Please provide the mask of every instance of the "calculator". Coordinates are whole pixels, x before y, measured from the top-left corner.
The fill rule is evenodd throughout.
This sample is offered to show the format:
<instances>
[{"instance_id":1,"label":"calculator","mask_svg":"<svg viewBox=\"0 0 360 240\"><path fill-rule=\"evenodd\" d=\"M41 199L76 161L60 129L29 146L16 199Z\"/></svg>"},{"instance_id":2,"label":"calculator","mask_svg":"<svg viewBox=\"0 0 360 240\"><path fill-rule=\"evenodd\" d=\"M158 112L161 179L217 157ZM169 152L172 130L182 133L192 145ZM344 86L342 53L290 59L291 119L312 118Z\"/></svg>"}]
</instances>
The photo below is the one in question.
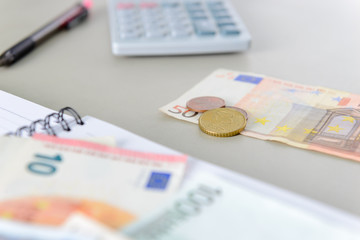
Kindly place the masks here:
<instances>
[{"instance_id":1,"label":"calculator","mask_svg":"<svg viewBox=\"0 0 360 240\"><path fill-rule=\"evenodd\" d=\"M250 47L251 37L244 23L229 0L152 0L148 1L140 0L108 0L108 7L110 26L112 53L116 55L131 56L164 55L206 54L245 51Z\"/></svg>"}]
</instances>

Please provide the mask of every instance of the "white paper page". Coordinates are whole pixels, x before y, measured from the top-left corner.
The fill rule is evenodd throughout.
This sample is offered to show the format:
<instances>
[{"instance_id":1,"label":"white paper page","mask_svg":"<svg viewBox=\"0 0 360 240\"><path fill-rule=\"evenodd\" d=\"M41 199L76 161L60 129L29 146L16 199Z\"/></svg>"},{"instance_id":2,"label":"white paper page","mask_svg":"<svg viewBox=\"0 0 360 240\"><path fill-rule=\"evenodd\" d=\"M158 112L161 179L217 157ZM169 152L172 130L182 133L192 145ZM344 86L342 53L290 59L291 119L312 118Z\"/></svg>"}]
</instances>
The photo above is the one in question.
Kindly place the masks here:
<instances>
[{"instance_id":1,"label":"white paper page","mask_svg":"<svg viewBox=\"0 0 360 240\"><path fill-rule=\"evenodd\" d=\"M57 136L65 138L80 138L114 136L116 139L116 146L119 147L138 151L159 153L166 154L181 154L171 149L156 143L134 134L130 132L116 126L101 120L88 116L82 118L85 124L83 125L77 125L74 120L70 124L71 132L60 131L61 128L59 126L55 129L59 132Z\"/></svg>"},{"instance_id":2,"label":"white paper page","mask_svg":"<svg viewBox=\"0 0 360 240\"><path fill-rule=\"evenodd\" d=\"M16 131L19 127L26 126L30 125L34 120L43 119L47 115L55 111L47 108L24 99L18 97L0 90L0 136L10 132Z\"/></svg>"}]
</instances>

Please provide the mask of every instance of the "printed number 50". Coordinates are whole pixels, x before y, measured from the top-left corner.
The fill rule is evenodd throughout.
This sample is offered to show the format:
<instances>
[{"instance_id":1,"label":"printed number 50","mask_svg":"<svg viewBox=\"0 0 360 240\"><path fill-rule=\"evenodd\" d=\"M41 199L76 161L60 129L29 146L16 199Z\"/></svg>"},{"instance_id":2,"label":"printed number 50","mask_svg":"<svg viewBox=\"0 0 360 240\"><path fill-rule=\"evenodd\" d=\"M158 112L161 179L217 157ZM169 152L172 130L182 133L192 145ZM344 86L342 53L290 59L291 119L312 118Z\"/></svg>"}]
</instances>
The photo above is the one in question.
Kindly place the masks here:
<instances>
[{"instance_id":1,"label":"printed number 50","mask_svg":"<svg viewBox=\"0 0 360 240\"><path fill-rule=\"evenodd\" d=\"M173 109L177 111L169 110L168 111L174 114L180 114L184 117L186 118L190 118L194 117L199 113L197 112L193 112L188 109L188 108L178 105L177 105L172 108Z\"/></svg>"}]
</instances>

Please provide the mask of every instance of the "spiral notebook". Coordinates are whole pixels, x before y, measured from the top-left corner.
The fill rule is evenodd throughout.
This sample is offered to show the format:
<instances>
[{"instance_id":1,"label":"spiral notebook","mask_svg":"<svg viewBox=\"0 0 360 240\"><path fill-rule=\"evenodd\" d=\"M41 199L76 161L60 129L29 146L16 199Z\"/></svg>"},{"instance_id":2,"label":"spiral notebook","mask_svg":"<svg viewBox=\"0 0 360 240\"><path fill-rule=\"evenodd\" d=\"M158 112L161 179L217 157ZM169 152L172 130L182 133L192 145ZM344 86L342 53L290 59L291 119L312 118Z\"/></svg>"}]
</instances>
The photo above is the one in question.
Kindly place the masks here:
<instances>
[{"instance_id":1,"label":"spiral notebook","mask_svg":"<svg viewBox=\"0 0 360 240\"><path fill-rule=\"evenodd\" d=\"M33 134L38 133L53 135L65 138L86 138L110 136L115 137L116 141L116 146L128 149L147 152L152 152L168 154L176 154L176 151L150 141L123 129L106 122L90 116L86 116L82 117L76 110L70 107L65 107L57 111L52 110L32 102L13 95L0 90L0 135L14 135L23 137L27 137Z\"/></svg>"},{"instance_id":2,"label":"spiral notebook","mask_svg":"<svg viewBox=\"0 0 360 240\"><path fill-rule=\"evenodd\" d=\"M116 146L137 151L152 152L167 154L176 154L176 151L146 139L106 122L90 116L83 117L74 109L70 107L65 107L58 111L54 111L34 103L2 91L0 91L0 135L16 135L25 137L38 132L54 135L65 138L82 138L111 136L116 137ZM212 174L237 187L259 194L262 198L279 202L284 206L282 210L285 213L290 208L295 209L306 215L313 221L320 221L325 226L348 232L353 232L356 236L360 236L360 219L342 211L334 208L287 191L267 184L203 161L189 157L188 170L185 176L184 183L191 181L193 177L203 173ZM259 203L257 207L260 212L262 207ZM301 215L298 221L301 223Z\"/></svg>"}]
</instances>

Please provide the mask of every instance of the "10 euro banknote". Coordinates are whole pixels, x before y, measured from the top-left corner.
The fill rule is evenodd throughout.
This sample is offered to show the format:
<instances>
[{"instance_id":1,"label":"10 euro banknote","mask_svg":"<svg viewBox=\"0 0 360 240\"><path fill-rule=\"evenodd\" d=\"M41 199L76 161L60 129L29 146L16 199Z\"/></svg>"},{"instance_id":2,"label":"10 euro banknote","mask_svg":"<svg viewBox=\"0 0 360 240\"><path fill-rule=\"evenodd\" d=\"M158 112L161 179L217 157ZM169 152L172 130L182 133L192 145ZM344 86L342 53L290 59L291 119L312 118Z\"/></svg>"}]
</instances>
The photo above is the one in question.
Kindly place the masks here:
<instances>
[{"instance_id":1,"label":"10 euro banknote","mask_svg":"<svg viewBox=\"0 0 360 240\"><path fill-rule=\"evenodd\" d=\"M227 105L239 107L247 111L249 117L245 130L240 134L265 140L272 140L282 142L296 147L313 150L354 160L360 161L360 95L316 86L303 85L262 75L221 69L214 72L198 84L174 101L159 109L172 117L197 124L201 113L191 112L186 106L186 102L194 97L205 96L216 96L224 99Z\"/></svg>"},{"instance_id":2,"label":"10 euro banknote","mask_svg":"<svg viewBox=\"0 0 360 240\"><path fill-rule=\"evenodd\" d=\"M73 213L80 213L114 230L120 229L125 225L137 219L159 205L176 192L184 174L187 157L183 155L170 155L147 153L116 148L80 140L67 139L38 135L35 140L30 138L0 137L0 144L3 148L0 152L0 218L21 222L46 226L61 226Z\"/></svg>"}]
</instances>

